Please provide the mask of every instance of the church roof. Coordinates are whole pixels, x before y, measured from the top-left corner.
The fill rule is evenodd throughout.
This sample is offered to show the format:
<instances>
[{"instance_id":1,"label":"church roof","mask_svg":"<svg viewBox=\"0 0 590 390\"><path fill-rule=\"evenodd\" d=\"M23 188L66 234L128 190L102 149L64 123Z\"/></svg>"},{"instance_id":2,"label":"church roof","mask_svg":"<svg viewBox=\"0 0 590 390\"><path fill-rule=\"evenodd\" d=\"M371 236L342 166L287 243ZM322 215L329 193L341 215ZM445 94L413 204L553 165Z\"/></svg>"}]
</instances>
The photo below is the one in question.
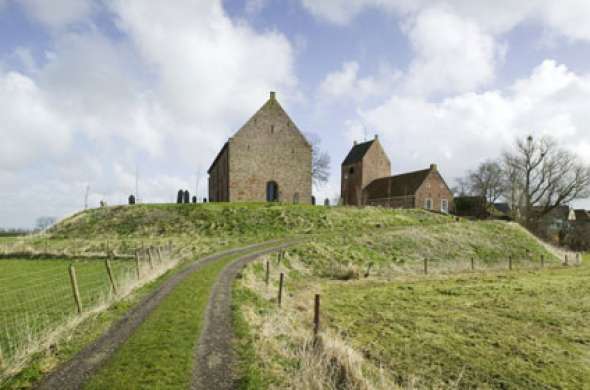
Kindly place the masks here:
<instances>
[{"instance_id":1,"label":"church roof","mask_svg":"<svg viewBox=\"0 0 590 390\"><path fill-rule=\"evenodd\" d=\"M375 141L374 139L370 141L354 145L341 165L346 165L354 163L361 161L371 146Z\"/></svg>"},{"instance_id":2,"label":"church roof","mask_svg":"<svg viewBox=\"0 0 590 390\"><path fill-rule=\"evenodd\" d=\"M431 172L433 172L432 169L427 169L388 177L380 178L373 181L367 186L367 190L371 198L380 197L391 196L391 197L412 195L416 193L419 188Z\"/></svg>"}]
</instances>

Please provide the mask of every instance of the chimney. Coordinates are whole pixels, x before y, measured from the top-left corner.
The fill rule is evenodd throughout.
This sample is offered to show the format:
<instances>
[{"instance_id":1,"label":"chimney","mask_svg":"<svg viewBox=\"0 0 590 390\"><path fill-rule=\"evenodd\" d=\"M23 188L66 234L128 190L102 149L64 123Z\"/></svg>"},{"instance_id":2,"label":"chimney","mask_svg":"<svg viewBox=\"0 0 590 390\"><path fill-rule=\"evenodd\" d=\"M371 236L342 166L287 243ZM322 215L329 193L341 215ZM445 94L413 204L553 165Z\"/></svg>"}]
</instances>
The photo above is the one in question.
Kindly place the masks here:
<instances>
[{"instance_id":1,"label":"chimney","mask_svg":"<svg viewBox=\"0 0 590 390\"><path fill-rule=\"evenodd\" d=\"M374 137L375 140L378 140L378 134L375 134Z\"/></svg>"},{"instance_id":2,"label":"chimney","mask_svg":"<svg viewBox=\"0 0 590 390\"><path fill-rule=\"evenodd\" d=\"M276 92L272 91L270 93L270 100L276 100Z\"/></svg>"},{"instance_id":3,"label":"chimney","mask_svg":"<svg viewBox=\"0 0 590 390\"><path fill-rule=\"evenodd\" d=\"M357 141L355 139L353 142L353 146L356 146L357 145Z\"/></svg>"},{"instance_id":4,"label":"chimney","mask_svg":"<svg viewBox=\"0 0 590 390\"><path fill-rule=\"evenodd\" d=\"M430 170L434 172L436 172L438 169L437 164L431 164L430 166Z\"/></svg>"}]
</instances>

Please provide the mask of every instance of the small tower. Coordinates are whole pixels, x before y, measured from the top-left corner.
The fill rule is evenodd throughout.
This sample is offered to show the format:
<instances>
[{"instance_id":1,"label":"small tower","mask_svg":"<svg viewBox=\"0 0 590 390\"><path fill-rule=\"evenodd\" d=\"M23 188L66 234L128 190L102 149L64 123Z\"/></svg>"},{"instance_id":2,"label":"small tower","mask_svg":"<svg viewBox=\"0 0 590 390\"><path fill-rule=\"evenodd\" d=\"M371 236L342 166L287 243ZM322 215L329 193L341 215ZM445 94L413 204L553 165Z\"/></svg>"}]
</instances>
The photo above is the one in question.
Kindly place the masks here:
<instances>
[{"instance_id":1,"label":"small tower","mask_svg":"<svg viewBox=\"0 0 590 390\"><path fill-rule=\"evenodd\" d=\"M353 146L341 166L341 197L344 205L354 205L359 206L364 204L362 197L363 189L374 180L380 178L390 176L391 172L391 166L390 161L379 141L376 134L374 139L370 141L361 143L354 142Z\"/></svg>"}]
</instances>

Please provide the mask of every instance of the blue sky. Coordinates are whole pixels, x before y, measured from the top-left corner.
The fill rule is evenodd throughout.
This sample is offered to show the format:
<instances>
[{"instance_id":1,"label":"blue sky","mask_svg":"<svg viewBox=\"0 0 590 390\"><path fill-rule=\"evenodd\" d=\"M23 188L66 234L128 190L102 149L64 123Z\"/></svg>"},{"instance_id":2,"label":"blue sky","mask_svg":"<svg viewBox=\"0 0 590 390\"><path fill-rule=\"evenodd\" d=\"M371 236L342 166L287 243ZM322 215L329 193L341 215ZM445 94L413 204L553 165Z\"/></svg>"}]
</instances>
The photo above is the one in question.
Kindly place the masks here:
<instances>
[{"instance_id":1,"label":"blue sky","mask_svg":"<svg viewBox=\"0 0 590 390\"><path fill-rule=\"evenodd\" d=\"M225 140L276 90L280 100L302 131L318 135L333 161L330 182L314 191L319 199L339 196L339 165L354 141L378 134L392 161L393 173L424 168L435 161L449 182L486 159L496 157L518 137L550 135L590 164L590 109L590 2L583 0L548 1L471 0L212 0L193 1L53 0L0 0L0 118L0 227L31 227L37 217L47 215L62 217L82 208L86 186L90 187L89 205L123 203L135 189L135 171L139 172L139 197L146 202L173 202L178 187L194 191L198 181L200 197L206 196L206 169ZM582 201L575 205L590 208L590 202Z\"/></svg>"}]
</instances>

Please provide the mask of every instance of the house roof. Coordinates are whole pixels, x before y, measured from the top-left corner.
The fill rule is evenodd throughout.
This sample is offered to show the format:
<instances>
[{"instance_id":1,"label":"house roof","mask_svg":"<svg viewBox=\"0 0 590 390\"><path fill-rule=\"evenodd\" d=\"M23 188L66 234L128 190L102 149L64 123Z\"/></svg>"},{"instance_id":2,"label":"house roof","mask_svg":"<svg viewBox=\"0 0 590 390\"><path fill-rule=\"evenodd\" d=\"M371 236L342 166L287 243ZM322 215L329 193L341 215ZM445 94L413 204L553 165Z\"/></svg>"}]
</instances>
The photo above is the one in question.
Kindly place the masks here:
<instances>
[{"instance_id":1,"label":"house roof","mask_svg":"<svg viewBox=\"0 0 590 390\"><path fill-rule=\"evenodd\" d=\"M358 144L354 145L346 157L342 164L342 165L346 165L355 163L361 161L369 149L376 140L370 140L372 141L365 142Z\"/></svg>"},{"instance_id":2,"label":"house roof","mask_svg":"<svg viewBox=\"0 0 590 390\"><path fill-rule=\"evenodd\" d=\"M500 212L505 214L509 214L511 212L511 208L509 204L507 203L494 203L493 206L496 210Z\"/></svg>"},{"instance_id":3,"label":"house roof","mask_svg":"<svg viewBox=\"0 0 590 390\"><path fill-rule=\"evenodd\" d=\"M373 181L367 186L367 190L370 197L374 197L389 196L393 197L411 195L415 194L419 188L433 170L427 169L388 177L380 178Z\"/></svg>"}]
</instances>

